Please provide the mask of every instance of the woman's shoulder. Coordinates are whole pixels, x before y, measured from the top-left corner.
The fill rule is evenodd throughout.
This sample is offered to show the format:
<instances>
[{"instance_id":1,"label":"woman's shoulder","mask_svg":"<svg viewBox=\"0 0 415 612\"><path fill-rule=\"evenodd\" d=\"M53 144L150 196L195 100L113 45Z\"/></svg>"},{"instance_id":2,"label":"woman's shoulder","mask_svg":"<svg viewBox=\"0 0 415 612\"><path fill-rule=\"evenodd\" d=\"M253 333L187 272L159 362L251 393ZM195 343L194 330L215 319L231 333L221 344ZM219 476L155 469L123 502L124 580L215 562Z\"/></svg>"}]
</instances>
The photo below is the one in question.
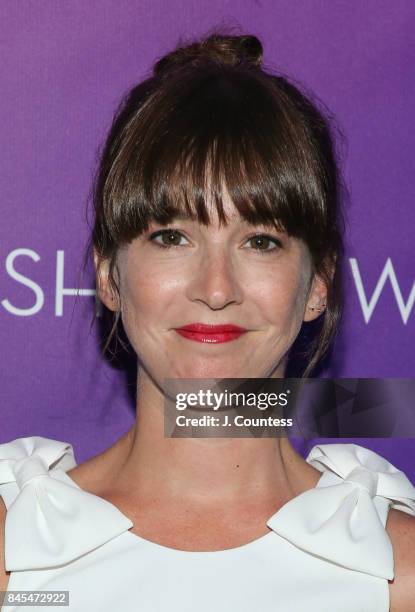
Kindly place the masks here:
<instances>
[{"instance_id":1,"label":"woman's shoulder","mask_svg":"<svg viewBox=\"0 0 415 612\"><path fill-rule=\"evenodd\" d=\"M43 469L49 469L47 458L51 461L60 460L63 456L67 457L66 467L72 466L71 456L73 457L72 447L65 443L36 436L14 439L0 444L0 592L7 589L10 573L10 568L6 569L7 563L6 554L6 518L10 508L16 500L22 487L26 479L30 479L31 474L38 473ZM7 536L10 537L10 531Z\"/></svg>"},{"instance_id":2,"label":"woman's shoulder","mask_svg":"<svg viewBox=\"0 0 415 612\"><path fill-rule=\"evenodd\" d=\"M405 474L380 454L358 444L316 444L306 458L307 463L318 469L322 474L316 486L293 498L278 511L267 523L272 529L301 549L337 565L390 581L394 579L394 547L397 547L397 554L401 555L401 546L396 536L390 536L385 524L392 509L399 515L405 515L400 524L402 532L406 524L411 531L415 512L415 488Z\"/></svg>"},{"instance_id":3,"label":"woman's shoulder","mask_svg":"<svg viewBox=\"0 0 415 612\"><path fill-rule=\"evenodd\" d=\"M353 443L335 443L331 444L318 444L313 447L306 458L307 463L318 469L322 474L317 486L323 490L328 486L341 484L346 486L339 495L343 498L347 489L355 503L351 507L355 512L361 504L361 512L364 508L370 508L377 511L371 514L373 520L380 520L385 530L393 529L396 536L406 526L414 525L415 519L415 486L405 473L382 455L361 445ZM359 503L363 500L371 500L371 505Z\"/></svg>"},{"instance_id":4,"label":"woman's shoulder","mask_svg":"<svg viewBox=\"0 0 415 612\"><path fill-rule=\"evenodd\" d=\"M392 574L389 578L390 604L390 612L412 612L414 608L415 590L415 488L404 472L400 470L379 453L358 444L327 444L314 446L307 458L308 462L329 475L327 482L334 482L340 478L351 487L355 486L355 501L353 512L359 512L359 504L363 496L370 498L377 513L371 517L375 522L379 517L388 540L391 544ZM364 514L360 514L361 520Z\"/></svg>"},{"instance_id":5,"label":"woman's shoulder","mask_svg":"<svg viewBox=\"0 0 415 612\"><path fill-rule=\"evenodd\" d=\"M31 436L0 444L0 494L8 511L5 523L4 544L5 569L9 570L44 569L71 561L124 532L132 526L132 522L112 504L94 494L84 490L66 473L76 465L72 444L39 436ZM53 525L53 530L45 530L41 527L46 523ZM56 540L53 544L50 540L51 536Z\"/></svg>"},{"instance_id":6,"label":"woman's shoulder","mask_svg":"<svg viewBox=\"0 0 415 612\"><path fill-rule=\"evenodd\" d=\"M353 443L331 443L314 445L306 458L308 463L323 473L318 485L320 487L334 483L343 483L354 488L356 492L364 493L377 502L382 499L386 501L386 505L378 504L377 508L380 512L383 524L386 525L387 512L381 512L381 508L395 508L407 514L415 516L415 486L405 473L380 454L364 446Z\"/></svg>"},{"instance_id":7,"label":"woman's shoulder","mask_svg":"<svg viewBox=\"0 0 415 612\"><path fill-rule=\"evenodd\" d=\"M8 510L26 484L43 475L49 475L53 472L65 472L76 465L73 448L70 443L41 436L28 436L14 439L0 444L0 493Z\"/></svg>"},{"instance_id":8,"label":"woman's shoulder","mask_svg":"<svg viewBox=\"0 0 415 612\"><path fill-rule=\"evenodd\" d=\"M108 485L118 472L119 454L119 447L125 445L126 434L121 439L107 449L87 459L81 463L77 463L73 445L69 442L41 436L20 437L0 444L0 486L14 481L21 485L22 478L26 480L40 474L59 475L63 472L68 475L71 481L81 489L97 495L103 487Z\"/></svg>"},{"instance_id":9,"label":"woman's shoulder","mask_svg":"<svg viewBox=\"0 0 415 612\"><path fill-rule=\"evenodd\" d=\"M5 565L5 549L4 545L5 541L5 522L7 511L6 506L0 495L0 591L6 591L9 579L10 572L6 572Z\"/></svg>"},{"instance_id":10,"label":"woman's shoulder","mask_svg":"<svg viewBox=\"0 0 415 612\"><path fill-rule=\"evenodd\" d=\"M399 511L395 509L391 509L387 520L386 529L392 543L394 556L394 577L393 581L389 582L389 588L391 600L390 612L413 612L415 599L415 517Z\"/></svg>"}]
</instances>

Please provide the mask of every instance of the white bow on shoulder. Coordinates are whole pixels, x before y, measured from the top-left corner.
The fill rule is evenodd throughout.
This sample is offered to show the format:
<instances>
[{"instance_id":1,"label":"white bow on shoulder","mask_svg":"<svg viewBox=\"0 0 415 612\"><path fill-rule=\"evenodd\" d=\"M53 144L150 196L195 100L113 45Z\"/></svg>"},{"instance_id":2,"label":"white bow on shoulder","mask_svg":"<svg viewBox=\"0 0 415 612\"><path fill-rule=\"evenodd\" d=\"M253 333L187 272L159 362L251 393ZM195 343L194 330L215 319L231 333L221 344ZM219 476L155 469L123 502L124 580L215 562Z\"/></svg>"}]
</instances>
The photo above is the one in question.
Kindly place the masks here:
<instances>
[{"instance_id":1,"label":"white bow on shoulder","mask_svg":"<svg viewBox=\"0 0 415 612\"><path fill-rule=\"evenodd\" d=\"M303 550L345 567L390 580L394 578L394 565L392 544L385 528L388 511L391 507L415 516L415 488L403 472L394 467L391 463L375 452L355 444L325 444L314 446L305 460L324 473L316 487L306 491L285 504L267 523L270 528Z\"/></svg>"},{"instance_id":2,"label":"white bow on shoulder","mask_svg":"<svg viewBox=\"0 0 415 612\"><path fill-rule=\"evenodd\" d=\"M5 567L7 571L55 567L70 561L90 551L120 534L132 526L132 522L113 505L102 498L81 489L64 473L76 465L72 445L59 441L36 436L16 440L0 445L0 487L7 509L5 528Z\"/></svg>"}]
</instances>

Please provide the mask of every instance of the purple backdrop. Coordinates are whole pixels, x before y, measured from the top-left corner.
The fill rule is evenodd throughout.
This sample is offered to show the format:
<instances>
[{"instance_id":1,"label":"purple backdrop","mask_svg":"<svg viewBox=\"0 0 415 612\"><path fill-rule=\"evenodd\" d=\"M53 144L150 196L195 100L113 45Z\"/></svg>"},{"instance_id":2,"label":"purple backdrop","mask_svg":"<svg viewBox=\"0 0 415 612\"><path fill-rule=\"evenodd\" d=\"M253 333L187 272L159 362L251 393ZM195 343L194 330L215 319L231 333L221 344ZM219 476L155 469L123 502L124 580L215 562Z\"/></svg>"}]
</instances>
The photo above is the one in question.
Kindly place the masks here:
<instances>
[{"instance_id":1,"label":"purple backdrop","mask_svg":"<svg viewBox=\"0 0 415 612\"><path fill-rule=\"evenodd\" d=\"M181 36L198 36L216 24L228 23L260 37L265 47L265 63L293 77L323 100L334 114L348 141L343 148L345 178L351 194L348 216L351 229L347 247L346 314L333 365L325 376L350 377L414 377L415 290L413 249L415 228L413 189L415 139L413 113L415 105L414 50L415 7L409 0L368 0L364 2L267 0L200 3L196 1L74 1L62 4L49 0L42 2L2 3L0 8L2 97L0 101L2 142L1 185L0 299L1 379L1 442L20 436L41 435L72 442L79 463L102 450L128 429L134 419L123 376L101 359L90 321L94 303L92 270L79 280L81 260L88 232L84 213L98 150L120 97L128 88L148 74L155 59L172 48ZM415 440L370 440L360 442L382 453L415 480ZM77 287L87 290L77 300L69 290Z\"/></svg>"}]
</instances>

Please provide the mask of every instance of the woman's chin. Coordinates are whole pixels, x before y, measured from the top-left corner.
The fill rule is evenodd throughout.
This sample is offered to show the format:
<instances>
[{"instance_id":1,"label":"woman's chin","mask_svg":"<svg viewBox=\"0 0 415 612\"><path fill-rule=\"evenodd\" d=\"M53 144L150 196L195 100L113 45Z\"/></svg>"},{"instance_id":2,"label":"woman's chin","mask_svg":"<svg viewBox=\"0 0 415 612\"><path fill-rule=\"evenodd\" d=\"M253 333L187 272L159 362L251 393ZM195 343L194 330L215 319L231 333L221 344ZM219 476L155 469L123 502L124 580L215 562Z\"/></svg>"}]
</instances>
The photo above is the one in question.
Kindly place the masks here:
<instances>
[{"instance_id":1,"label":"woman's chin","mask_svg":"<svg viewBox=\"0 0 415 612\"><path fill-rule=\"evenodd\" d=\"M210 378L240 378L245 376L241 372L241 370L233 365L218 364L214 365L207 363L197 365L193 364L186 367L181 367L173 378L203 379Z\"/></svg>"}]
</instances>

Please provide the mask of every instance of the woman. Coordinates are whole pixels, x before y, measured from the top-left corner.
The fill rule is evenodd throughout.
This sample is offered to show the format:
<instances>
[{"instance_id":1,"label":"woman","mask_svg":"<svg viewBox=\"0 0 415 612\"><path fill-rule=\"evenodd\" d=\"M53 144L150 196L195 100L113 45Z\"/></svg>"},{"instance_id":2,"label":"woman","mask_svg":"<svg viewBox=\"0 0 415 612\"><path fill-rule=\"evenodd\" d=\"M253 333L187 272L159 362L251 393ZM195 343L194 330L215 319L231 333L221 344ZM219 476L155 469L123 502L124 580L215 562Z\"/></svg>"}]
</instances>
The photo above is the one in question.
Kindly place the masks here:
<instances>
[{"instance_id":1,"label":"woman","mask_svg":"<svg viewBox=\"0 0 415 612\"><path fill-rule=\"evenodd\" d=\"M341 215L338 190L339 181L328 124L316 106L284 78L270 74L261 68L262 48L257 37L215 35L175 50L156 63L153 76L132 90L117 114L104 150L95 188L95 222L92 239L99 297L115 318L108 345L120 320L138 359L136 424L108 450L77 466L69 443L37 437L23 438L0 445L0 491L3 499L5 563L0 588L12 590L68 590L70 610L242 610L402 612L413 610L415 554L410 539L414 534L415 490L404 474L374 452L353 444L315 445L305 462L286 438L164 438L165 379L190 378L283 378L305 328L314 326L303 356L305 378L313 371L330 346L340 315Z\"/></svg>"}]
</instances>

